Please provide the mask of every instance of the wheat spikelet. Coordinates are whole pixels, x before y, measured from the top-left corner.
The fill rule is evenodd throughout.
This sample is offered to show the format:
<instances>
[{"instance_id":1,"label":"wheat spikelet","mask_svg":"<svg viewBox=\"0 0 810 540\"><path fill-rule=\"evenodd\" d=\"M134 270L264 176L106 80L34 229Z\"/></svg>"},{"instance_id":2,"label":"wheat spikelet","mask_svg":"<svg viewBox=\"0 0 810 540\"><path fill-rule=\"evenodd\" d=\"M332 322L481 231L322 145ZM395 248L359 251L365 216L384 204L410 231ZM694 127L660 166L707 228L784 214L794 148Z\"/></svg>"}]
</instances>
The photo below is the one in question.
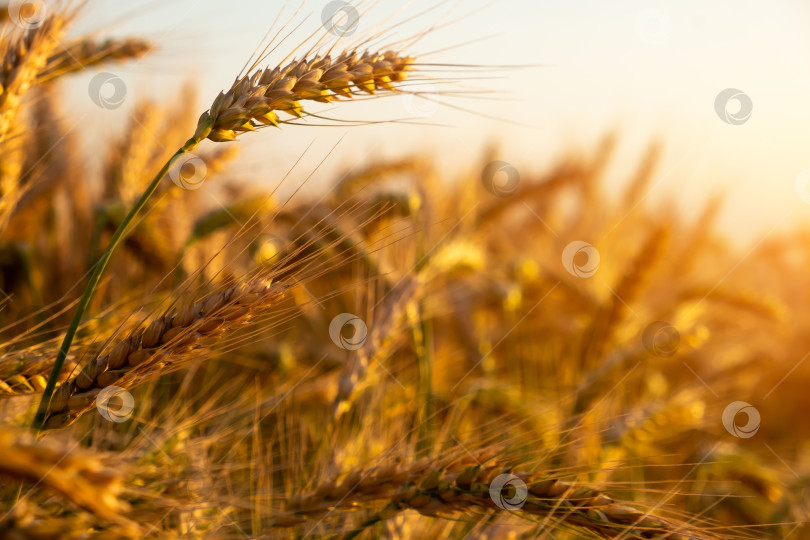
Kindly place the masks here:
<instances>
[{"instance_id":1,"label":"wheat spikelet","mask_svg":"<svg viewBox=\"0 0 810 540\"><path fill-rule=\"evenodd\" d=\"M394 91L394 83L403 81L412 67L414 58L400 55L393 51L378 53L350 51L342 54L334 60L329 56L294 61L283 67L261 69L236 81L227 92L219 94L208 111L201 116L195 138L208 138L214 141L231 141L236 139L238 132L253 131L260 125L278 125L280 121L276 111L282 111L296 117L302 117L301 100L312 100L325 103L344 97L349 98L358 93L374 94L378 90Z\"/></svg>"},{"instance_id":2,"label":"wheat spikelet","mask_svg":"<svg viewBox=\"0 0 810 540\"><path fill-rule=\"evenodd\" d=\"M655 516L614 499L602 491L546 475L514 471L502 466L471 464L470 460L433 459L426 458L407 464L392 463L371 468L350 470L341 480L324 481L312 491L290 497L283 511L275 514L273 527L279 528L296 526L312 520L322 520L331 516L336 509L347 510L377 501L388 501L388 505L378 516L386 520L402 509L413 509L427 516L448 517L455 514L479 510L521 514L531 516L549 516L563 525L589 531L603 538L694 540L717 538L699 532L689 525ZM514 487L493 495L491 488L495 479L502 474L508 474L524 483L528 489L521 507L505 508L494 499L511 499L515 496Z\"/></svg>"},{"instance_id":3,"label":"wheat spikelet","mask_svg":"<svg viewBox=\"0 0 810 540\"><path fill-rule=\"evenodd\" d=\"M257 280L239 284L195 302L168 311L161 317L154 320L145 328L138 329L99 356L93 359L76 375L71 377L57 388L49 404L45 428L57 428L70 424L84 412L91 408L99 391L111 385L130 386L142 380L168 363L174 364L186 358L192 350L210 344L211 340L249 320L253 315L276 302L288 287L281 284L269 284L264 280Z\"/></svg>"},{"instance_id":4,"label":"wheat spikelet","mask_svg":"<svg viewBox=\"0 0 810 540\"><path fill-rule=\"evenodd\" d=\"M96 66L100 64L140 58L153 49L153 45L147 41L134 38L120 40L108 39L100 42L92 39L83 39L67 44L64 49L50 56L45 67L38 78L38 82L45 82L62 75Z\"/></svg>"}]
</instances>

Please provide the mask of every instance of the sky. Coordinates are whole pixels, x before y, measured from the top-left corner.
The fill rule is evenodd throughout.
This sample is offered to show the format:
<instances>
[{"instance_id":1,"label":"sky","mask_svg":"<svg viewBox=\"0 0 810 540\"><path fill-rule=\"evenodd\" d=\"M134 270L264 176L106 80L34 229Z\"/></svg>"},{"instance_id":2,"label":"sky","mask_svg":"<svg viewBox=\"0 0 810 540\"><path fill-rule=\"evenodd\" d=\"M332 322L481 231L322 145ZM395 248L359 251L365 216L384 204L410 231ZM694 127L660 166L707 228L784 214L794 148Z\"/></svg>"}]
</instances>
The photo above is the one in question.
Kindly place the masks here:
<instances>
[{"instance_id":1,"label":"sky","mask_svg":"<svg viewBox=\"0 0 810 540\"><path fill-rule=\"evenodd\" d=\"M425 85L425 92L437 92L438 103L397 96L340 108L333 116L351 120L390 121L357 127L286 127L241 137L244 154L238 173L256 183L274 187L305 150L309 159L290 176L300 182L324 159L306 189L321 190L333 179L328 172L350 168L374 158L404 156L415 152L431 154L443 165L448 178L480 173L482 149L497 142L503 159L514 165L525 179L554 167L555 159L571 151L588 152L606 133L617 132L620 144L607 186L618 191L648 145L659 140L664 146L664 156L647 198L650 202L675 200L686 217L697 215L708 197L722 192L727 197L721 224L732 240L758 241L779 230L810 218L810 4L796 0L614 1L463 0L451 2L380 0L376 2L354 2L359 16L354 38L388 30L382 45L414 36L429 28L434 29L408 48L428 62L490 66L486 69L457 69L434 76L464 80ZM322 32L323 13L332 0L317 0L304 3L258 0L222 3L214 0L173 0L130 2L91 0L78 31L93 31L101 35L146 37L156 43L155 53L135 63L104 67L126 82L127 96L121 107L111 111L92 106L87 92L92 73L71 80L71 114L96 126L86 142L90 151L119 132L137 99L152 95L165 102L177 99L186 81L197 82L203 111L219 91L229 86L279 16L294 30L266 62L278 63L311 33Z\"/></svg>"}]
</instances>

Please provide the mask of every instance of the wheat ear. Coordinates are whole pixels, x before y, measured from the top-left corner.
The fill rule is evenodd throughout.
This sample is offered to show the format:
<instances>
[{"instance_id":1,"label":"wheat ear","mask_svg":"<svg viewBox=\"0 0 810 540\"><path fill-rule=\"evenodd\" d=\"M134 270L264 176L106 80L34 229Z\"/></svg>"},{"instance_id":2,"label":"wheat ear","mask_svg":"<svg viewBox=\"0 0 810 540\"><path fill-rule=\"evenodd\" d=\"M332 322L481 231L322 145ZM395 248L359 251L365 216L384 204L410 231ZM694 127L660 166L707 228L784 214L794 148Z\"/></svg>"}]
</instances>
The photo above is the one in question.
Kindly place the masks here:
<instances>
[{"instance_id":1,"label":"wheat ear","mask_svg":"<svg viewBox=\"0 0 810 540\"><path fill-rule=\"evenodd\" d=\"M211 130L206 136L213 141L231 141L236 139L238 132L253 131L260 125L279 125L278 110L296 117L301 117L303 109L299 101L310 100L327 103L342 97L350 98L357 93L375 94L377 90L395 91L394 83L404 81L413 64L413 58L401 55L393 51L378 53L350 51L342 54L334 60L326 56L294 61L283 67L263 69L237 80L227 92L220 93L210 108L200 119L200 126L211 125Z\"/></svg>"},{"instance_id":2,"label":"wheat ear","mask_svg":"<svg viewBox=\"0 0 810 540\"><path fill-rule=\"evenodd\" d=\"M213 339L240 326L281 298L288 286L268 283L264 279L240 284L192 303L171 309L144 328L140 328L86 364L78 374L69 378L57 388L50 402L44 427L59 428L70 424L83 413L92 408L96 398L103 389L114 384L125 387L141 382L168 364L175 365L188 358L191 351L211 344Z\"/></svg>"},{"instance_id":3,"label":"wheat ear","mask_svg":"<svg viewBox=\"0 0 810 540\"><path fill-rule=\"evenodd\" d=\"M59 14L45 19L41 25L27 30L16 38L2 40L4 44L0 50L2 56L2 66L0 66L0 142L7 137L12 128L24 94L35 81L45 67L49 58L55 49L65 29L67 18Z\"/></svg>"},{"instance_id":4,"label":"wheat ear","mask_svg":"<svg viewBox=\"0 0 810 540\"><path fill-rule=\"evenodd\" d=\"M561 525L587 531L604 538L690 540L714 538L701 533L688 525L659 517L615 500L600 490L564 481L544 475L510 471L502 467L474 465L465 462L424 458L410 464L393 464L351 471L340 481L325 482L311 492L290 497L283 511L275 515L274 528L297 526L313 519L322 520L331 516L336 509L352 509L364 503L388 501L388 505L372 522L387 519L404 509L413 509L425 515L439 517L477 510L523 514L527 516L550 516ZM501 491L492 488L496 478L507 473L512 481ZM527 490L516 499L518 482L525 484Z\"/></svg>"},{"instance_id":5,"label":"wheat ear","mask_svg":"<svg viewBox=\"0 0 810 540\"><path fill-rule=\"evenodd\" d=\"M153 45L149 42L140 39L131 38L122 40L108 39L100 42L92 39L82 39L68 44L64 49L50 56L44 68L37 79L38 83L48 81L59 76L96 66L100 64L140 58L153 49Z\"/></svg>"},{"instance_id":6,"label":"wheat ear","mask_svg":"<svg viewBox=\"0 0 810 540\"><path fill-rule=\"evenodd\" d=\"M22 105L23 96L37 78L57 44L69 19L68 15L57 14L44 20L42 24L36 27L0 40L0 56L2 60L0 67L0 143L4 144L0 151L5 156L0 162L0 232L4 229L23 193L23 189L19 184L19 176L22 165L21 150L7 145L10 134L17 124L16 120Z\"/></svg>"}]
</instances>

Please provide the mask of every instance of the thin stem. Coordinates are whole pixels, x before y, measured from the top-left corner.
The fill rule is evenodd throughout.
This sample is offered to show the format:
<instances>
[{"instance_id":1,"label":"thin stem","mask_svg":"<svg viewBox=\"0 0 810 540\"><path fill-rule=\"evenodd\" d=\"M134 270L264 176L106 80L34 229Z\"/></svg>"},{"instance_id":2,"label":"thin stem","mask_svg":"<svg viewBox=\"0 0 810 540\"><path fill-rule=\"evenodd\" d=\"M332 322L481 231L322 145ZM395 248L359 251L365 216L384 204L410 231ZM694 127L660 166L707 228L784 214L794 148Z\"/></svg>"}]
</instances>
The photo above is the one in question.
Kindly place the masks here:
<instances>
[{"instance_id":1,"label":"thin stem","mask_svg":"<svg viewBox=\"0 0 810 540\"><path fill-rule=\"evenodd\" d=\"M199 143L201 139L196 137L189 139L184 146L175 153L163 166L121 223L113 235L106 250L96 264L86 286L73 318L65 335L49 377L36 413L33 424L34 430L40 430L44 424L50 401L54 391L59 374L66 359L76 333L99 282L102 274L114 251L123 238L130 224L156 190L161 181L166 175L173 161L178 157L194 149Z\"/></svg>"},{"instance_id":2,"label":"thin stem","mask_svg":"<svg viewBox=\"0 0 810 540\"><path fill-rule=\"evenodd\" d=\"M430 321L424 319L424 304L420 299L417 303L416 314L417 319L413 324L412 331L418 360L419 386L418 394L421 398L417 420L419 424L419 439L417 445L417 456L426 457L433 447L433 412L432 407L433 403L432 380L432 329Z\"/></svg>"}]
</instances>

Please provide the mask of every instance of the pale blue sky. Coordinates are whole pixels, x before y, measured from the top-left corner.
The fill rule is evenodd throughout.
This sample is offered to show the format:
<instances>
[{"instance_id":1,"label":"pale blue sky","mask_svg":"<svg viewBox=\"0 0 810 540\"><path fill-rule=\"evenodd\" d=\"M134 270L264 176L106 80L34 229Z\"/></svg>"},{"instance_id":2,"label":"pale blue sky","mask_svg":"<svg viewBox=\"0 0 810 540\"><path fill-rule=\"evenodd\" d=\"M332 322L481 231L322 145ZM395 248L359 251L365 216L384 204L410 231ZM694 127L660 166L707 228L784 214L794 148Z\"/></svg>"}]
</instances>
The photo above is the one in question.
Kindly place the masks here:
<instances>
[{"instance_id":1,"label":"pale blue sky","mask_svg":"<svg viewBox=\"0 0 810 540\"><path fill-rule=\"evenodd\" d=\"M618 158L617 173L633 164L641 149L656 135L665 141L667 153L650 200L676 195L686 213L692 213L707 196L721 188L730 195L724 221L726 228L756 240L788 214L790 222L810 216L810 208L794 191L795 179L810 163L810 4L796 0L766 1L588 1L462 0L456 5L446 3L406 25L394 24L437 4L383 0L362 3L358 36L373 31L379 21L399 12L387 26L398 40L445 20L462 19L434 31L413 47L417 54L450 48L429 60L442 62L544 66L484 73L488 79L467 82L477 88L499 92L484 99L441 96L442 106L423 120L443 126L389 124L348 129L303 127L285 129L283 136L272 129L244 138L244 176L272 186L314 139L309 163L315 164L344 136L325 169L352 165L374 154L395 156L414 151L429 151L449 167L477 172L479 151L489 140L499 140L504 158L526 174L550 168L554 157L569 148L589 148L608 130L617 128L624 144ZM82 28L115 35L143 35L157 42L158 52L136 64L109 68L127 82L129 93L124 107L115 111L90 110L88 117L97 127L97 136L111 136L139 95L150 93L171 100L188 79L198 80L203 109L219 90L228 86L284 5L278 1L163 0L132 3L115 0L91 0ZM379 120L413 117L413 106L399 97L341 108L340 118ZM731 125L719 120L713 105L718 92L736 87L751 97L754 113L744 125ZM304 36L321 28L321 13L328 0L316 0L305 3L295 21L303 26L278 52L286 54ZM86 94L88 76L72 82L76 113L90 104ZM321 174L309 188L320 189L328 179ZM283 13L290 17L298 5L292 2ZM455 106L477 110L479 115L457 111ZM303 167L297 177L302 180L312 167Z\"/></svg>"}]
</instances>

